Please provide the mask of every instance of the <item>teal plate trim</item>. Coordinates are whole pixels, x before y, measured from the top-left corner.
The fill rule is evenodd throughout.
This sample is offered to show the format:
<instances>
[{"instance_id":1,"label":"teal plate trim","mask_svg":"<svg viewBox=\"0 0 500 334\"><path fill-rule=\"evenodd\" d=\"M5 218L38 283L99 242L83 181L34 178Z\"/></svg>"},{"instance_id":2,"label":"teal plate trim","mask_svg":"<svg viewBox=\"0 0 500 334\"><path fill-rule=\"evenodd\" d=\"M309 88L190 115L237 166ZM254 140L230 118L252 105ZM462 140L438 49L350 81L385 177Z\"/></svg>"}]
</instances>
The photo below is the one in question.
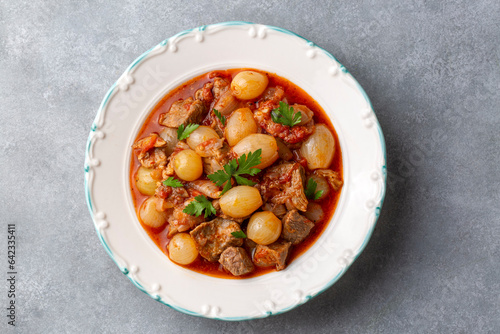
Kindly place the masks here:
<instances>
[{"instance_id":1,"label":"teal plate trim","mask_svg":"<svg viewBox=\"0 0 500 334\"><path fill-rule=\"evenodd\" d=\"M152 298L169 307L177 311L193 316L226 321L239 321L263 318L273 315L278 315L291 310L303 304L328 289L341 277L360 255L365 248L372 235L380 214L386 194L387 171L386 160L386 146L384 136L380 125L374 112L375 123L379 136L383 153L383 163L381 171L383 184L380 202L376 205L375 216L375 221L361 245L354 256L352 261L347 265L317 293L308 296L301 302L284 309L278 311L265 313L261 316L239 317L207 317L201 314L185 309L181 307L169 304L162 300L159 295L153 295L146 291L144 287L131 276L128 269L119 265L116 260L114 255L104 238L98 230L96 220L93 213L93 209L87 177L90 170L88 162L92 136L96 130L99 117L117 86L118 82L115 82L105 96L101 104L91 127L91 131L87 140L84 170L84 183L86 202L98 236L106 251L113 261L127 277L138 289ZM230 21L221 23L201 26L196 28L185 30L161 42L156 46L150 49L134 60L125 72L131 70L147 57L157 46L166 46L170 40L187 34L195 30L204 31L209 27L228 26L238 26L256 24L251 22L237 21ZM265 25L261 25L269 29L297 37L303 40L311 46L315 46L327 56L338 63L340 70L344 73L350 73L332 54L305 38L293 32L283 28ZM354 77L352 77L358 89L374 113L372 104L365 91Z\"/></svg>"}]
</instances>

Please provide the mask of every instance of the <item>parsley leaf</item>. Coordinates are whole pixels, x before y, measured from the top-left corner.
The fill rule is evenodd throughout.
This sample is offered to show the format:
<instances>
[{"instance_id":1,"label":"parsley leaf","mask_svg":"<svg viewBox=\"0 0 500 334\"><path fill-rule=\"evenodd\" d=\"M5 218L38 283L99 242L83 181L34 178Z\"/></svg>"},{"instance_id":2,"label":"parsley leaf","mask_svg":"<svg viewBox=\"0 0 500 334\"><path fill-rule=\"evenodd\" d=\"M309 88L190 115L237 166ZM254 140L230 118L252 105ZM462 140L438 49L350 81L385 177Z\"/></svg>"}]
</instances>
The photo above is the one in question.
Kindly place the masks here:
<instances>
[{"instance_id":1,"label":"parsley leaf","mask_svg":"<svg viewBox=\"0 0 500 334\"><path fill-rule=\"evenodd\" d=\"M199 127L199 124L188 124L185 128L183 124L179 126L179 127L177 130L177 136L178 140L183 140L189 137L190 134Z\"/></svg>"},{"instance_id":2,"label":"parsley leaf","mask_svg":"<svg viewBox=\"0 0 500 334\"><path fill-rule=\"evenodd\" d=\"M195 197L195 199L191 202L184 208L183 212L197 217L199 216L205 211L204 217L206 218L211 215L215 215L216 211L212 204L205 196L201 195Z\"/></svg>"},{"instance_id":3,"label":"parsley leaf","mask_svg":"<svg viewBox=\"0 0 500 334\"><path fill-rule=\"evenodd\" d=\"M245 185L252 186L256 184L256 183L246 178L242 177L238 175L234 175L234 177L237 183L241 185Z\"/></svg>"},{"instance_id":4,"label":"parsley leaf","mask_svg":"<svg viewBox=\"0 0 500 334\"><path fill-rule=\"evenodd\" d=\"M312 178L309 178L305 191L305 194L308 199L315 200L319 199L322 195L324 191L322 190L316 192L317 184Z\"/></svg>"},{"instance_id":5,"label":"parsley leaf","mask_svg":"<svg viewBox=\"0 0 500 334\"><path fill-rule=\"evenodd\" d=\"M241 174L245 174L254 175L261 171L257 168L253 168L253 167L258 165L261 161L261 157L262 149L258 149L257 151L253 152L249 152L248 155L244 154L239 158L238 159L238 163L239 167L237 173L237 175Z\"/></svg>"},{"instance_id":6,"label":"parsley leaf","mask_svg":"<svg viewBox=\"0 0 500 334\"><path fill-rule=\"evenodd\" d=\"M169 178L165 180L162 182L165 186L169 186L175 188L184 186L183 185L179 180L172 178L174 177L169 177Z\"/></svg>"},{"instance_id":7,"label":"parsley leaf","mask_svg":"<svg viewBox=\"0 0 500 334\"><path fill-rule=\"evenodd\" d=\"M225 182L221 195L228 191L232 187L231 182L231 177L234 177L238 184L252 186L256 184L248 179L241 176L241 174L255 175L261 171L260 169L252 167L259 165L261 161L261 157L262 149L258 149L257 151L244 154L236 160L237 159L232 160L222 168L225 168L207 176L209 179L218 186L222 186Z\"/></svg>"},{"instance_id":8,"label":"parsley leaf","mask_svg":"<svg viewBox=\"0 0 500 334\"><path fill-rule=\"evenodd\" d=\"M300 123L302 119L302 114L299 112L294 113L294 109L284 102L280 101L278 108L272 110L271 114L272 120L276 123L280 123L291 127Z\"/></svg>"},{"instance_id":9,"label":"parsley leaf","mask_svg":"<svg viewBox=\"0 0 500 334\"><path fill-rule=\"evenodd\" d=\"M235 232L231 232L232 236L234 236L236 238L247 238L246 234L242 231L233 231Z\"/></svg>"},{"instance_id":10,"label":"parsley leaf","mask_svg":"<svg viewBox=\"0 0 500 334\"><path fill-rule=\"evenodd\" d=\"M222 125L225 125L226 123L226 117L221 114L217 109L213 109L213 111L217 118L221 121Z\"/></svg>"}]
</instances>

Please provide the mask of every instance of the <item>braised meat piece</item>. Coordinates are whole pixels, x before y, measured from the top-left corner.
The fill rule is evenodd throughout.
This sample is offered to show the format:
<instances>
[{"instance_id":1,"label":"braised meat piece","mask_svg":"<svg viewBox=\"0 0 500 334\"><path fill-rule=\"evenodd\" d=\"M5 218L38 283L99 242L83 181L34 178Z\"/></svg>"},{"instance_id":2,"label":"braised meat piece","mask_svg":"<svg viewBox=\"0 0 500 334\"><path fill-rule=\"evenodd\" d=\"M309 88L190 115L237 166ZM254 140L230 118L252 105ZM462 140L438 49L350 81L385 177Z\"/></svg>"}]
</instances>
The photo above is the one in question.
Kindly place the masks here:
<instances>
[{"instance_id":1,"label":"braised meat piece","mask_svg":"<svg viewBox=\"0 0 500 334\"><path fill-rule=\"evenodd\" d=\"M256 245L255 252L253 258L254 263L258 266L263 267L276 266L276 270L283 270L286 266L286 260L291 243L284 241L278 241L274 243L266 246L260 245Z\"/></svg>"},{"instance_id":2,"label":"braised meat piece","mask_svg":"<svg viewBox=\"0 0 500 334\"><path fill-rule=\"evenodd\" d=\"M306 211L308 202L304 192L305 174L304 168L298 163L285 163L266 169L261 186L261 191L264 202L269 202L275 205L285 204L289 210L293 209L297 209L301 211Z\"/></svg>"},{"instance_id":3,"label":"braised meat piece","mask_svg":"<svg viewBox=\"0 0 500 334\"><path fill-rule=\"evenodd\" d=\"M212 174L218 171L223 169L224 163L218 160L214 157L208 157L202 159L203 163L204 172L207 176L208 175Z\"/></svg>"},{"instance_id":4,"label":"braised meat piece","mask_svg":"<svg viewBox=\"0 0 500 334\"><path fill-rule=\"evenodd\" d=\"M259 108L254 112L254 117L259 126L264 129L268 133L279 138L288 144L295 144L303 141L313 133L314 129L314 121L312 121L312 117L310 111L307 107L299 105L293 105L298 107L298 111L304 114L304 122L310 120L307 124L302 122L298 125L292 127L278 123L275 123L272 119L271 114L272 110L278 108L279 101L281 101L284 92L282 87L278 86L274 89L264 93L264 100L259 102ZM309 111L307 113L305 107Z\"/></svg>"},{"instance_id":5,"label":"braised meat piece","mask_svg":"<svg viewBox=\"0 0 500 334\"><path fill-rule=\"evenodd\" d=\"M140 155L145 153L151 149L157 147L162 147L166 145L166 142L156 133L151 133L150 135L144 138L139 140L135 143L134 143L132 147L139 157Z\"/></svg>"},{"instance_id":6,"label":"braised meat piece","mask_svg":"<svg viewBox=\"0 0 500 334\"><path fill-rule=\"evenodd\" d=\"M240 103L232 94L230 87L230 81L224 78L218 76L214 78L212 91L215 103L214 102L213 108L219 111L223 115L227 115L239 107Z\"/></svg>"},{"instance_id":7,"label":"braised meat piece","mask_svg":"<svg viewBox=\"0 0 500 334\"><path fill-rule=\"evenodd\" d=\"M214 109L218 110L222 115L228 115L233 111L239 108L241 104L232 94L231 90L228 90L224 93L223 93L214 105L213 108Z\"/></svg>"},{"instance_id":8,"label":"braised meat piece","mask_svg":"<svg viewBox=\"0 0 500 334\"><path fill-rule=\"evenodd\" d=\"M219 261L225 269L232 273L235 276L239 276L247 274L253 271L255 268L250 258L247 253L243 248L239 247L229 247L223 251L220 257Z\"/></svg>"},{"instance_id":9,"label":"braised meat piece","mask_svg":"<svg viewBox=\"0 0 500 334\"><path fill-rule=\"evenodd\" d=\"M142 166L149 168L164 167L167 162L167 157L163 148L167 145L166 141L161 138L157 133L151 133L150 135L144 138L137 141L132 147L136 155Z\"/></svg>"},{"instance_id":10,"label":"braised meat piece","mask_svg":"<svg viewBox=\"0 0 500 334\"><path fill-rule=\"evenodd\" d=\"M227 248L233 246L241 246L243 243L243 239L234 237L231 232L241 231L240 225L234 221L220 218L217 218L212 221L200 224L192 231L190 233L196 244L200 255L209 261L214 262L218 261L221 253Z\"/></svg>"},{"instance_id":11,"label":"braised meat piece","mask_svg":"<svg viewBox=\"0 0 500 334\"><path fill-rule=\"evenodd\" d=\"M215 99L219 99L223 93L224 93L229 90L230 85L230 81L226 79L219 76L215 76L217 77L214 77L213 86L212 92Z\"/></svg>"},{"instance_id":12,"label":"braised meat piece","mask_svg":"<svg viewBox=\"0 0 500 334\"><path fill-rule=\"evenodd\" d=\"M252 254L257 246L257 243L256 243L250 239L249 238L245 238L244 241L244 247L250 255L251 254Z\"/></svg>"},{"instance_id":13,"label":"braised meat piece","mask_svg":"<svg viewBox=\"0 0 500 334\"><path fill-rule=\"evenodd\" d=\"M214 80L211 84L212 90L211 90L213 105L212 110L215 109L225 115L229 113L233 110L237 108L238 104L237 102L231 94L229 87L230 81L218 76L214 76ZM224 137L224 132L225 126L216 116L214 112L209 112L208 116L204 120L202 124L208 126L212 128L217 132L220 137ZM213 73L214 75L217 73Z\"/></svg>"},{"instance_id":14,"label":"braised meat piece","mask_svg":"<svg viewBox=\"0 0 500 334\"><path fill-rule=\"evenodd\" d=\"M259 106L260 106L264 103L272 103L276 105L283 99L285 92L282 86L277 86L275 87L268 87L264 92L261 101L259 101Z\"/></svg>"},{"instance_id":15,"label":"braised meat piece","mask_svg":"<svg viewBox=\"0 0 500 334\"><path fill-rule=\"evenodd\" d=\"M212 138L205 141L200 144L195 148L195 152L202 157L222 156L222 152L225 144L227 148L224 151L226 154L229 149L225 143L223 139Z\"/></svg>"},{"instance_id":16,"label":"braised meat piece","mask_svg":"<svg viewBox=\"0 0 500 334\"><path fill-rule=\"evenodd\" d=\"M164 168L167 163L167 157L163 149L159 148L155 148L151 150L146 152L139 160L141 163L141 165L147 168L155 168L159 167Z\"/></svg>"},{"instance_id":17,"label":"braised meat piece","mask_svg":"<svg viewBox=\"0 0 500 334\"><path fill-rule=\"evenodd\" d=\"M195 227L199 224L205 221L204 216L202 215L197 217L183 212L186 206L190 204L190 202L194 200L194 197L189 199L185 200L183 204L175 206L175 207L167 212L168 216L167 220L170 225L170 229L168 235L170 237L179 232L184 232L189 230Z\"/></svg>"},{"instance_id":18,"label":"braised meat piece","mask_svg":"<svg viewBox=\"0 0 500 334\"><path fill-rule=\"evenodd\" d=\"M339 191L343 185L343 181L338 172L333 171L329 169L315 169L314 174L322 177L327 178L326 179L330 185L335 191Z\"/></svg>"},{"instance_id":19,"label":"braised meat piece","mask_svg":"<svg viewBox=\"0 0 500 334\"><path fill-rule=\"evenodd\" d=\"M283 140L286 143L291 144L295 144L303 141L309 137L314 131L314 124L310 123L306 125L297 125L292 127L278 123L274 122L271 117L271 113L272 109L259 109L254 113L254 117L261 128L262 128L268 133Z\"/></svg>"},{"instance_id":20,"label":"braised meat piece","mask_svg":"<svg viewBox=\"0 0 500 334\"><path fill-rule=\"evenodd\" d=\"M224 165L226 165L232 157L230 153L230 149L229 145L225 142L222 143L222 146L218 145L210 145L220 142L212 142L209 140L197 146L197 152L200 151L203 160L204 172L205 174L209 175L223 169ZM208 145L203 145L206 143Z\"/></svg>"},{"instance_id":21,"label":"braised meat piece","mask_svg":"<svg viewBox=\"0 0 500 334\"><path fill-rule=\"evenodd\" d=\"M315 225L310 220L299 214L297 210L292 210L285 215L282 220L282 230L281 237L287 241L289 241L294 245L296 245L303 241L309 234L311 230Z\"/></svg>"},{"instance_id":22,"label":"braised meat piece","mask_svg":"<svg viewBox=\"0 0 500 334\"><path fill-rule=\"evenodd\" d=\"M281 204L277 204L265 203L262 208L265 211L269 211L276 215L276 216L280 218L284 216L287 212L285 205Z\"/></svg>"},{"instance_id":23,"label":"braised meat piece","mask_svg":"<svg viewBox=\"0 0 500 334\"><path fill-rule=\"evenodd\" d=\"M173 103L170 109L167 113L160 115L159 122L162 125L173 128L177 128L181 125L187 126L186 125L191 123L195 123L197 124L201 122L206 113L207 108L204 102L200 100L195 100L191 97L187 98L188 99L178 101Z\"/></svg>"},{"instance_id":24,"label":"braised meat piece","mask_svg":"<svg viewBox=\"0 0 500 334\"><path fill-rule=\"evenodd\" d=\"M212 82L208 82L204 84L204 86L195 92L195 99L203 101L208 107L213 100L214 98L212 91L212 89L214 85Z\"/></svg>"},{"instance_id":25,"label":"braised meat piece","mask_svg":"<svg viewBox=\"0 0 500 334\"><path fill-rule=\"evenodd\" d=\"M160 182L155 191L156 197L160 200L160 204L162 204L162 209L159 211L163 211L166 209L183 204L190 195L184 187L178 187L172 188L174 187L167 186Z\"/></svg>"}]
</instances>

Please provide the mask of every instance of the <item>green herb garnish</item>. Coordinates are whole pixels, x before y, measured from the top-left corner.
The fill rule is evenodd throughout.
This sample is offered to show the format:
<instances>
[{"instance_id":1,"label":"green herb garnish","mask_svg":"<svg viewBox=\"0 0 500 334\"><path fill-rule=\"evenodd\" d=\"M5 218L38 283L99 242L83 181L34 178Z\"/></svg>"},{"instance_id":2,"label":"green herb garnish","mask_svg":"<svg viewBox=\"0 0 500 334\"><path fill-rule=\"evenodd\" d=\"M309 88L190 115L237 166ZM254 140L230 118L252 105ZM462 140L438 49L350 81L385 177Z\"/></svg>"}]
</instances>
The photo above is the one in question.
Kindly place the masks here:
<instances>
[{"instance_id":1,"label":"green herb garnish","mask_svg":"<svg viewBox=\"0 0 500 334\"><path fill-rule=\"evenodd\" d=\"M169 178L163 181L163 185L168 186L175 188L182 187L183 185L179 180L172 178L174 177L169 177Z\"/></svg>"},{"instance_id":2,"label":"green herb garnish","mask_svg":"<svg viewBox=\"0 0 500 334\"><path fill-rule=\"evenodd\" d=\"M183 212L197 217L200 216L205 210L205 215L204 213L205 218L206 218L211 215L215 215L216 211L212 204L205 196L201 195L195 197L195 199L191 202L184 208Z\"/></svg>"},{"instance_id":3,"label":"green herb garnish","mask_svg":"<svg viewBox=\"0 0 500 334\"><path fill-rule=\"evenodd\" d=\"M271 114L272 120L276 123L280 123L291 127L300 123L302 119L302 114L299 112L294 113L294 109L284 102L280 101L278 108L272 110Z\"/></svg>"},{"instance_id":4,"label":"green herb garnish","mask_svg":"<svg viewBox=\"0 0 500 334\"><path fill-rule=\"evenodd\" d=\"M306 197L311 200L316 200L320 198L324 192L323 190L317 191L316 193L317 183L311 178L309 178L305 192Z\"/></svg>"},{"instance_id":5,"label":"green herb garnish","mask_svg":"<svg viewBox=\"0 0 500 334\"><path fill-rule=\"evenodd\" d=\"M242 231L233 231L235 232L231 232L232 236L234 236L236 238L247 238L246 234Z\"/></svg>"},{"instance_id":6,"label":"green herb garnish","mask_svg":"<svg viewBox=\"0 0 500 334\"><path fill-rule=\"evenodd\" d=\"M208 178L218 186L222 186L226 182L221 195L228 191L232 187L231 182L231 177L234 177L238 184L253 186L255 183L248 179L241 176L243 174L254 175L260 172L261 170L253 167L261 163L261 157L262 149L258 149L257 151L248 153L248 155L244 154L240 158L232 160L222 168L225 168L207 176Z\"/></svg>"},{"instance_id":7,"label":"green herb garnish","mask_svg":"<svg viewBox=\"0 0 500 334\"><path fill-rule=\"evenodd\" d=\"M199 124L189 124L185 127L182 123L177 130L177 136L178 140L183 140L189 137L190 134L199 127Z\"/></svg>"},{"instance_id":8,"label":"green herb garnish","mask_svg":"<svg viewBox=\"0 0 500 334\"><path fill-rule=\"evenodd\" d=\"M226 123L226 117L221 114L217 109L213 109L213 111L217 118L221 121L222 125L225 125Z\"/></svg>"}]
</instances>

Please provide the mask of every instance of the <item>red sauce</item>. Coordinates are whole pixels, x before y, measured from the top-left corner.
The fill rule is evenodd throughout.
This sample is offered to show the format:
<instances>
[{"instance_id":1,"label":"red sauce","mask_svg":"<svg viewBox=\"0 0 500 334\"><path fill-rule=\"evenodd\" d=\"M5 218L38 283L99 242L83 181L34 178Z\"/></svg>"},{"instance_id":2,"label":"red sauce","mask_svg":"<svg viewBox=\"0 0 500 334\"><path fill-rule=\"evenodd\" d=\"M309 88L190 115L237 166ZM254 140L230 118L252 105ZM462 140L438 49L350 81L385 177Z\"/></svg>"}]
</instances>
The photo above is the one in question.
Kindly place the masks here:
<instances>
[{"instance_id":1,"label":"red sauce","mask_svg":"<svg viewBox=\"0 0 500 334\"><path fill-rule=\"evenodd\" d=\"M268 87L283 86L285 93L285 97L290 105L295 103L305 105L314 112L315 123L322 123L328 126L334 137L336 145L336 151L332 162L329 168L339 173L343 177L341 149L336 132L328 117L320 105L303 90L292 82L273 73L258 71L266 74L269 79ZM172 104L180 99L185 99L193 96L196 91L215 76L214 72L209 72L194 78L184 83L167 94L153 109L136 137L136 141L147 136L152 132L160 133L164 127L157 122L161 114L168 112ZM332 191L330 196L318 202L323 208L325 215L321 221L317 222L308 237L301 243L290 248L287 260L287 265L297 258L311 247L324 231L335 211L341 192ZM240 277L236 277L225 271L219 263L211 263L200 256L194 262L183 267L208 275L223 278L238 279L259 276L275 270L274 267L263 268L255 266L256 270L250 274ZM130 182L132 195L137 215L142 204L149 196L141 194L136 186L136 173L141 164L132 152L130 171ZM168 234L168 224L161 228L155 229L141 223L144 229L159 248L168 256L167 246L169 241ZM250 69L232 69L224 71L217 71L217 75L231 78L241 71ZM307 163L294 152L294 160L302 164L307 169ZM247 223L242 223L243 231Z\"/></svg>"}]
</instances>

